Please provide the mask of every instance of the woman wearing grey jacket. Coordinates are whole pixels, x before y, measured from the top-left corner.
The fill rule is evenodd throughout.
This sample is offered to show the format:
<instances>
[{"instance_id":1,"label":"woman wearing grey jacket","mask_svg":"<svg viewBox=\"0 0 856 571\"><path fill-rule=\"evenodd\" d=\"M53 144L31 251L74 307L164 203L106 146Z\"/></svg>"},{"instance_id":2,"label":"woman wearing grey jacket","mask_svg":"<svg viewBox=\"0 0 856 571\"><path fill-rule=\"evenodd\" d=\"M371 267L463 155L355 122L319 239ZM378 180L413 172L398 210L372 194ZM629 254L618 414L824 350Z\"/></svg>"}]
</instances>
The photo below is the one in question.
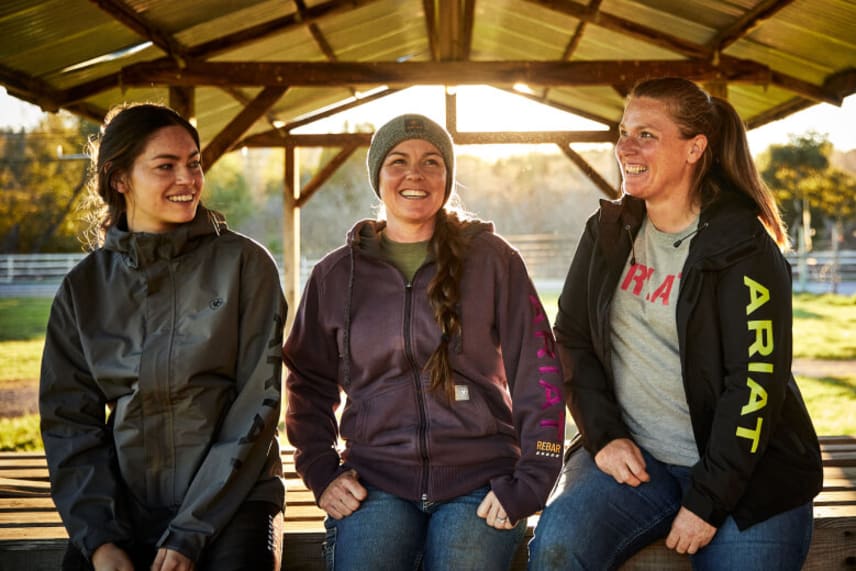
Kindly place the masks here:
<instances>
[{"instance_id":1,"label":"woman wearing grey jacket","mask_svg":"<svg viewBox=\"0 0 856 571\"><path fill-rule=\"evenodd\" d=\"M276 431L280 408L281 338L286 309L275 264L268 252L254 241L228 230L222 218L199 203L204 181L196 129L169 108L155 105L137 105L118 109L108 117L93 151L93 187L103 203L104 216L97 229L101 244L66 276L55 298L48 325L42 366L40 400L41 426L50 473L52 495L70 536L63 569L171 570L206 569L279 569L284 490Z\"/></svg>"}]
</instances>

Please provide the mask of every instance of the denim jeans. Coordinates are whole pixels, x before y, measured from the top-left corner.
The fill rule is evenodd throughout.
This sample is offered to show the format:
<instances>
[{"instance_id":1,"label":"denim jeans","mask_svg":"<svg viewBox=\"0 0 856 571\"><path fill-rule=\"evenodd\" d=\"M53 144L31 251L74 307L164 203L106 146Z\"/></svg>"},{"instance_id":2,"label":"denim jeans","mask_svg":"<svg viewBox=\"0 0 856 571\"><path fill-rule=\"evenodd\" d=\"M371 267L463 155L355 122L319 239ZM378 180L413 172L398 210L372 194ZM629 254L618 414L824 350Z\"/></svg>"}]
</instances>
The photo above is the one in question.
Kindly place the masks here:
<instances>
[{"instance_id":1,"label":"denim jeans","mask_svg":"<svg viewBox=\"0 0 856 571\"><path fill-rule=\"evenodd\" d=\"M199 571L255 571L274 570L281 559L283 525L281 508L269 502L259 501L248 501L243 504L223 530L205 549L195 567ZM154 545L136 542L118 545L127 553L136 570L148 571L158 551ZM63 560L62 571L93 571L92 563L69 541Z\"/></svg>"},{"instance_id":2,"label":"denim jeans","mask_svg":"<svg viewBox=\"0 0 856 571\"><path fill-rule=\"evenodd\" d=\"M636 487L620 484L599 469L588 452L581 448L573 453L565 466L552 496L540 518L529 546L530 554L529 571L551 571L615 569L643 547L668 534L673 520L680 508L683 492L690 485L690 468L661 463L642 450L650 480ZM690 558L695 570L799 570L806 557L811 539L813 524L812 506L810 502L740 531L731 516L719 527L711 543Z\"/></svg>"},{"instance_id":3,"label":"denim jeans","mask_svg":"<svg viewBox=\"0 0 856 571\"><path fill-rule=\"evenodd\" d=\"M368 486L368 496L354 513L340 520L327 517L325 521L326 533L324 553L328 571L354 571L379 570L402 571L422 569L426 571L500 571L508 569L526 530L526 520L522 520L511 530L498 530L489 526L476 513L478 506L489 491L489 487L480 488L466 495L442 502L426 502L406 500Z\"/></svg>"}]
</instances>

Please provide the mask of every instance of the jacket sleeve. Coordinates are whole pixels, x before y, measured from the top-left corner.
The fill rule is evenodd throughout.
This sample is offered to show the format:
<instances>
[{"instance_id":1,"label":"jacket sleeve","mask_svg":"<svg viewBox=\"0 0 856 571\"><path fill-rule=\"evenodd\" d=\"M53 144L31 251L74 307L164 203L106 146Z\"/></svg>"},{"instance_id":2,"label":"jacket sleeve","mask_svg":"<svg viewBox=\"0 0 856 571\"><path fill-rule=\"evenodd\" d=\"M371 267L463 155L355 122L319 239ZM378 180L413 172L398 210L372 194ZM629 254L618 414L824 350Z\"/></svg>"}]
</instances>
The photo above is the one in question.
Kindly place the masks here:
<instances>
[{"instance_id":1,"label":"jacket sleeve","mask_svg":"<svg viewBox=\"0 0 856 571\"><path fill-rule=\"evenodd\" d=\"M596 251L595 228L597 219L597 215L590 218L582 235L567 275L559 300L555 329L558 351L564 374L564 385L568 407L581 435L583 445L593 456L609 442L618 438L630 438L630 434L622 418L612 384L608 379L602 359L609 357L597 350L594 335L599 319L607 319L598 297L599 291L598 285L605 278L603 269L594 271ZM601 331L609 331L604 326Z\"/></svg>"},{"instance_id":2,"label":"jacket sleeve","mask_svg":"<svg viewBox=\"0 0 856 571\"><path fill-rule=\"evenodd\" d=\"M239 360L236 369L237 393L223 420L216 438L192 480L178 512L157 545L177 550L196 561L211 537L223 529L267 469L274 475L282 475L276 433L281 407L281 342L287 309L280 285L278 271L271 256L260 248L253 248L245 255L240 268L240 311L239 332L219 332L237 337ZM268 468L269 456L276 454L275 466Z\"/></svg>"},{"instance_id":3,"label":"jacket sleeve","mask_svg":"<svg viewBox=\"0 0 856 571\"><path fill-rule=\"evenodd\" d=\"M120 505L121 492L110 431L105 422L106 399L91 374L79 336L77 310L72 300L70 284L66 278L53 303L47 327L41 369L39 403L41 430L50 476L52 496L73 544L88 558L102 544L130 539L133 535Z\"/></svg>"},{"instance_id":4,"label":"jacket sleeve","mask_svg":"<svg viewBox=\"0 0 856 571\"><path fill-rule=\"evenodd\" d=\"M287 398L286 429L289 441L295 448L295 468L318 501L331 481L344 471L336 446L338 435L338 424L334 414L340 403L338 377L341 358L339 354L335 330L323 322L330 311L323 297L323 279L316 265L307 283L289 336L283 348L284 360L289 371L286 381Z\"/></svg>"},{"instance_id":5,"label":"jacket sleeve","mask_svg":"<svg viewBox=\"0 0 856 571\"><path fill-rule=\"evenodd\" d=\"M692 469L692 484L685 494L682 505L717 528L732 511L746 491L749 481L777 426L791 375L792 345L792 298L790 274L785 261L771 240L765 240L766 245L759 254L742 261L724 271L717 284L717 310L719 314L724 370L721 393L716 401L709 441L699 461Z\"/></svg>"},{"instance_id":6,"label":"jacket sleeve","mask_svg":"<svg viewBox=\"0 0 856 571\"><path fill-rule=\"evenodd\" d=\"M520 256L515 252L510 258L506 275L498 280L497 321L503 359L512 399L512 414L520 445L521 453L513 474L496 478L491 481L491 487L512 521L524 518L543 508L561 469L565 426L565 411L560 366L549 321Z\"/></svg>"}]
</instances>

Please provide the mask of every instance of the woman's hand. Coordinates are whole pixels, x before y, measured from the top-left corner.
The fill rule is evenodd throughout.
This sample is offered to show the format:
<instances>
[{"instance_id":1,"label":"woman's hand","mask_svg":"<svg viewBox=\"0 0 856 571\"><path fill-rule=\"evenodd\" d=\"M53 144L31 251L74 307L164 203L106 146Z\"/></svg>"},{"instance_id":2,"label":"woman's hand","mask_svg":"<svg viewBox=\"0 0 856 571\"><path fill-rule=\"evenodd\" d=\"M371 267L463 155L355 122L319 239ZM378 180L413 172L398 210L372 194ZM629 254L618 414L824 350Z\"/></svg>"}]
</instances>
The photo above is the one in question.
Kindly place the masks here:
<instances>
[{"instance_id":1,"label":"woman's hand","mask_svg":"<svg viewBox=\"0 0 856 571\"><path fill-rule=\"evenodd\" d=\"M319 501L319 507L331 517L338 520L348 516L358 509L361 503L367 497L367 490L358 482L358 474L354 469L342 474L332 481L324 491Z\"/></svg>"},{"instance_id":2,"label":"woman's hand","mask_svg":"<svg viewBox=\"0 0 856 571\"><path fill-rule=\"evenodd\" d=\"M160 548L152 565L151 571L192 571L196 568L194 562L184 555L177 551L166 548Z\"/></svg>"},{"instance_id":3,"label":"woman's hand","mask_svg":"<svg viewBox=\"0 0 856 571\"><path fill-rule=\"evenodd\" d=\"M649 481L650 477L646 470L646 465L640 449L632 440L625 438L620 438L611 441L598 452L593 459L600 470L614 478L618 483L636 487L645 482Z\"/></svg>"},{"instance_id":4,"label":"woman's hand","mask_svg":"<svg viewBox=\"0 0 856 571\"><path fill-rule=\"evenodd\" d=\"M508 530L513 529L516 523L509 520L505 511L498 499L495 495L493 491L489 491L477 509L477 515L485 520L487 525L500 530Z\"/></svg>"},{"instance_id":5,"label":"woman's hand","mask_svg":"<svg viewBox=\"0 0 856 571\"><path fill-rule=\"evenodd\" d=\"M126 552L113 543L105 543L98 547L93 553L91 560L93 567L96 571L134 571L134 567Z\"/></svg>"},{"instance_id":6,"label":"woman's hand","mask_svg":"<svg viewBox=\"0 0 856 571\"><path fill-rule=\"evenodd\" d=\"M666 539L666 546L681 554L694 554L711 542L717 529L688 509L681 507L673 523L669 534Z\"/></svg>"}]
</instances>

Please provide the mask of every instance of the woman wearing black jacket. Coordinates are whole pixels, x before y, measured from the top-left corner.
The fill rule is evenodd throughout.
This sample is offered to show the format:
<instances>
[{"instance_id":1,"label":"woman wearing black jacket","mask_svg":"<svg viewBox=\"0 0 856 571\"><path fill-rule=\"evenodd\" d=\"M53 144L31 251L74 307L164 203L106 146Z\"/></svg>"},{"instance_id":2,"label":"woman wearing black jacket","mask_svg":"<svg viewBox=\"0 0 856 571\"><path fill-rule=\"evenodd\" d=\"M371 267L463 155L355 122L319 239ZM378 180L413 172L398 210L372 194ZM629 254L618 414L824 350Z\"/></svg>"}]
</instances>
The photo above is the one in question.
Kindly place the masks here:
<instances>
[{"instance_id":1,"label":"woman wearing black jacket","mask_svg":"<svg viewBox=\"0 0 856 571\"><path fill-rule=\"evenodd\" d=\"M807 554L812 530L812 499L821 487L822 468L816 435L791 372L791 271L780 251L787 240L775 203L753 165L742 124L733 107L681 78L662 78L639 83L628 98L615 154L622 171L624 198L604 203L586 226L560 298L555 330L565 377L567 402L580 431L580 446L572 447L556 490L541 518L531 545L531 569L613 569L646 545L665 536L667 548L691 555L696 569L799 569Z\"/></svg>"}]
</instances>

